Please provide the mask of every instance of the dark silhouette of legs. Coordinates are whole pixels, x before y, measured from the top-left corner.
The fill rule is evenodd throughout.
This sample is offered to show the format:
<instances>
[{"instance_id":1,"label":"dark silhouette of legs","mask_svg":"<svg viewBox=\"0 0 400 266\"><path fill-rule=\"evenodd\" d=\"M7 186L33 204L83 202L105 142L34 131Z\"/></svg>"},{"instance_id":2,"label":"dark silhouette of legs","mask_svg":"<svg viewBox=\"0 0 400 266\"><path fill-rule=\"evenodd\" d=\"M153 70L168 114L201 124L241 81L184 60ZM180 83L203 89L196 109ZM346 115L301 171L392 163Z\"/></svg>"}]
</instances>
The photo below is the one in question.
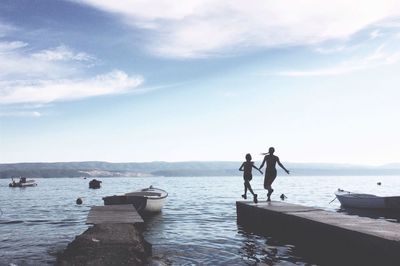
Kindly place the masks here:
<instances>
[{"instance_id":1,"label":"dark silhouette of legs","mask_svg":"<svg viewBox=\"0 0 400 266\"><path fill-rule=\"evenodd\" d=\"M250 182L247 180L245 180L244 185L245 191L244 195L241 196L245 199L247 199L247 190L249 190L253 196L255 204L256 203L258 202L257 198L257 194L255 194L251 187Z\"/></svg>"},{"instance_id":2,"label":"dark silhouette of legs","mask_svg":"<svg viewBox=\"0 0 400 266\"><path fill-rule=\"evenodd\" d=\"M267 196L267 201L271 201L271 198L270 198L274 190L272 188L272 186L271 186L275 179L277 175L276 170L274 169L270 170L267 170L264 181L264 188L268 191Z\"/></svg>"},{"instance_id":3,"label":"dark silhouette of legs","mask_svg":"<svg viewBox=\"0 0 400 266\"><path fill-rule=\"evenodd\" d=\"M247 182L249 181L245 181L244 186L244 194L241 196L245 199L247 199L247 187L246 182Z\"/></svg>"},{"instance_id":4,"label":"dark silhouette of legs","mask_svg":"<svg viewBox=\"0 0 400 266\"><path fill-rule=\"evenodd\" d=\"M267 197L267 201L271 201L270 197L272 194L274 190L273 191L272 187L269 187L267 195L268 199Z\"/></svg>"}]
</instances>

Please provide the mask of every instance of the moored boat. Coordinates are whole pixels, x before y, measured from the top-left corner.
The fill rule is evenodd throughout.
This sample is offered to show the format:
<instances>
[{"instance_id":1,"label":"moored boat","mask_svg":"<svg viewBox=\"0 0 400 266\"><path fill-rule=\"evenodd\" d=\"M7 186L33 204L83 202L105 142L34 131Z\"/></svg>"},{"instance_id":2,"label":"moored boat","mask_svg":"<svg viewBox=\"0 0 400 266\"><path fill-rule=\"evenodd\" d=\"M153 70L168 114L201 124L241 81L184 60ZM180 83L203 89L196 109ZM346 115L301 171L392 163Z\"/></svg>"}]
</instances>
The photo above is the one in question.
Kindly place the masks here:
<instances>
[{"instance_id":1,"label":"moored boat","mask_svg":"<svg viewBox=\"0 0 400 266\"><path fill-rule=\"evenodd\" d=\"M96 179L92 179L89 183L89 188L94 189L99 189L101 186L102 181Z\"/></svg>"},{"instance_id":2,"label":"moored boat","mask_svg":"<svg viewBox=\"0 0 400 266\"><path fill-rule=\"evenodd\" d=\"M30 180L28 180L24 177L20 177L19 181L17 183L12 177L12 181L13 182L9 183L9 187L26 187L37 186L37 185L36 181L32 179Z\"/></svg>"},{"instance_id":3,"label":"moored boat","mask_svg":"<svg viewBox=\"0 0 400 266\"><path fill-rule=\"evenodd\" d=\"M168 195L168 193L164 190L150 186L149 188L145 188L137 191L118 196L117 195L105 197L103 199L105 205L126 204L133 204L139 212L156 213L161 211Z\"/></svg>"},{"instance_id":4,"label":"moored boat","mask_svg":"<svg viewBox=\"0 0 400 266\"><path fill-rule=\"evenodd\" d=\"M366 209L374 209L389 210L393 210L400 211L400 196L382 197L370 194L355 193L339 189L335 193L336 197L340 202L343 207L357 208Z\"/></svg>"}]
</instances>

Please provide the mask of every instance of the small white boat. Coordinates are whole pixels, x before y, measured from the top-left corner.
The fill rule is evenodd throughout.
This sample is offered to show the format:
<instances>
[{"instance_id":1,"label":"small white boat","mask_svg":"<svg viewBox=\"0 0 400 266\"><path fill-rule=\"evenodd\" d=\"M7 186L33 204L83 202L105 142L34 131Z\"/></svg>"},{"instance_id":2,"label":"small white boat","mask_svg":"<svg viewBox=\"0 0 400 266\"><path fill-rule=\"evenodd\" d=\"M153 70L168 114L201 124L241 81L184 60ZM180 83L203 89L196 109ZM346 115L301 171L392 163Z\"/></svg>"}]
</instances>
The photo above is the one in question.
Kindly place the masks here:
<instances>
[{"instance_id":1,"label":"small white boat","mask_svg":"<svg viewBox=\"0 0 400 266\"><path fill-rule=\"evenodd\" d=\"M145 188L137 191L125 194L121 196L115 196L117 195L105 197L103 199L105 205L129 204L133 204L137 210L137 211L142 212L155 213L161 211L164 204L168 195L168 193L164 190L156 188L150 186L149 188Z\"/></svg>"},{"instance_id":2,"label":"small white boat","mask_svg":"<svg viewBox=\"0 0 400 266\"><path fill-rule=\"evenodd\" d=\"M21 177L19 181L17 183L13 178L11 183L9 183L9 187L26 187L37 186L37 184L35 180L31 179L32 180L27 180L25 177Z\"/></svg>"},{"instance_id":3,"label":"small white boat","mask_svg":"<svg viewBox=\"0 0 400 266\"><path fill-rule=\"evenodd\" d=\"M160 212L165 202L168 195L168 193L164 190L156 188L155 188L151 186L149 188L145 188L138 191L133 192L124 194L128 197L129 200L129 197L142 197L146 199L146 203L144 209L142 209L146 212Z\"/></svg>"},{"instance_id":4,"label":"small white boat","mask_svg":"<svg viewBox=\"0 0 400 266\"><path fill-rule=\"evenodd\" d=\"M370 209L396 210L400 211L400 196L386 197L382 197L370 194L355 193L339 189L335 193L337 198L340 202L343 207Z\"/></svg>"}]
</instances>

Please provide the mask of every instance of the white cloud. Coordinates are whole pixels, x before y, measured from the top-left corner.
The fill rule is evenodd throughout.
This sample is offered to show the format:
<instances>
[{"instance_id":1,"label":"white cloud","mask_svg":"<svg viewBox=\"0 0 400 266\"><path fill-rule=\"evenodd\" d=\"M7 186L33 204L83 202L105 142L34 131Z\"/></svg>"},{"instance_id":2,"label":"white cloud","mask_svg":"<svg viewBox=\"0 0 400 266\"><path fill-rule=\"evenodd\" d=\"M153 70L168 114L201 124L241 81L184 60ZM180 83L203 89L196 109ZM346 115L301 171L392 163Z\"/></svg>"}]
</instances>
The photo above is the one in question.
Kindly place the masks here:
<instances>
[{"instance_id":1,"label":"white cloud","mask_svg":"<svg viewBox=\"0 0 400 266\"><path fill-rule=\"evenodd\" d=\"M329 76L345 74L353 72L358 70L365 69L365 67L361 66L355 66L349 65L343 64L345 65L336 66L328 68L321 69L307 70L293 70L278 72L277 75L284 76L300 77L311 76Z\"/></svg>"},{"instance_id":2,"label":"white cloud","mask_svg":"<svg viewBox=\"0 0 400 266\"><path fill-rule=\"evenodd\" d=\"M82 73L82 67L92 62L95 58L83 52L76 52L66 46L62 45L52 49L46 49L38 52L32 53L29 48L29 44L20 41L4 42L0 42L0 104L4 104L10 107L7 111L2 113L2 116L27 116L36 117L42 114L35 109L51 102L73 100L97 96L114 94L126 92L140 85L143 81L142 76L129 76L125 72L118 70L114 70L109 73L92 77L85 77L85 73ZM27 106L33 110L24 110ZM17 110L12 106L17 105Z\"/></svg>"},{"instance_id":3,"label":"white cloud","mask_svg":"<svg viewBox=\"0 0 400 266\"><path fill-rule=\"evenodd\" d=\"M341 52L347 49L348 48L344 45L338 45L340 46L330 47L319 47L315 48L315 51L322 54L327 54Z\"/></svg>"},{"instance_id":4,"label":"white cloud","mask_svg":"<svg viewBox=\"0 0 400 266\"><path fill-rule=\"evenodd\" d=\"M231 53L239 49L263 47L275 47L291 45L309 45L335 39L346 39L354 33L382 20L400 15L400 1L396 0L373 1L359 0L350 1L346 0L325 1L315 0L284 0L276 1L254 0L250 1L240 0L223 0L219 1L205 0L188 0L184 1L162 0L116 0L112 1L104 0L70 0L77 2L87 4L106 11L121 15L124 22L135 27L141 27L149 32L149 46L152 52L163 56L176 57L199 57L225 53Z\"/></svg>"},{"instance_id":5,"label":"white cloud","mask_svg":"<svg viewBox=\"0 0 400 266\"><path fill-rule=\"evenodd\" d=\"M19 41L13 41L9 42L0 42L0 53L7 53L12 52L17 49L25 47L28 45L27 43Z\"/></svg>"},{"instance_id":6,"label":"white cloud","mask_svg":"<svg viewBox=\"0 0 400 266\"><path fill-rule=\"evenodd\" d=\"M128 76L126 73L116 70L104 75L99 75L93 78L77 80L54 80L12 81L0 82L0 103L5 104L28 103L48 103L56 101L62 101L73 100L96 96L123 93L135 88L143 83L143 78L139 76Z\"/></svg>"},{"instance_id":7,"label":"white cloud","mask_svg":"<svg viewBox=\"0 0 400 266\"><path fill-rule=\"evenodd\" d=\"M387 28L400 28L400 20L398 17L395 19L384 20L378 23L376 23L377 28L378 27Z\"/></svg>"},{"instance_id":8,"label":"white cloud","mask_svg":"<svg viewBox=\"0 0 400 266\"><path fill-rule=\"evenodd\" d=\"M68 47L64 46L65 45L61 45L53 49L42 50L42 51L32 54L32 57L42 60L49 61L71 61L69 60L76 61L91 61L95 59L94 57L86 53L82 52L75 52Z\"/></svg>"},{"instance_id":9,"label":"white cloud","mask_svg":"<svg viewBox=\"0 0 400 266\"><path fill-rule=\"evenodd\" d=\"M69 62L63 62L66 64L60 64L56 62L41 59L29 53L29 44L21 41L4 42L0 41L0 80L15 79L50 78L62 77L68 75L70 75L76 72L76 69L67 64ZM20 49L22 48L28 48L26 49Z\"/></svg>"},{"instance_id":10,"label":"white cloud","mask_svg":"<svg viewBox=\"0 0 400 266\"><path fill-rule=\"evenodd\" d=\"M361 58L355 58L351 60L343 62L337 65L331 67L307 70L296 70L282 71L274 74L285 76L290 76L297 77L304 76L326 76L339 75L351 73L357 71L368 69L400 62L400 50L394 51L389 52L384 50L385 46L381 45L372 53L365 56Z\"/></svg>"},{"instance_id":11,"label":"white cloud","mask_svg":"<svg viewBox=\"0 0 400 266\"><path fill-rule=\"evenodd\" d=\"M383 34L379 31L381 30L375 30L371 32L370 33L369 35L371 39L376 39L376 38L381 36Z\"/></svg>"},{"instance_id":12,"label":"white cloud","mask_svg":"<svg viewBox=\"0 0 400 266\"><path fill-rule=\"evenodd\" d=\"M40 117L43 115L40 112L36 111L13 111L11 112L0 112L0 117Z\"/></svg>"}]
</instances>

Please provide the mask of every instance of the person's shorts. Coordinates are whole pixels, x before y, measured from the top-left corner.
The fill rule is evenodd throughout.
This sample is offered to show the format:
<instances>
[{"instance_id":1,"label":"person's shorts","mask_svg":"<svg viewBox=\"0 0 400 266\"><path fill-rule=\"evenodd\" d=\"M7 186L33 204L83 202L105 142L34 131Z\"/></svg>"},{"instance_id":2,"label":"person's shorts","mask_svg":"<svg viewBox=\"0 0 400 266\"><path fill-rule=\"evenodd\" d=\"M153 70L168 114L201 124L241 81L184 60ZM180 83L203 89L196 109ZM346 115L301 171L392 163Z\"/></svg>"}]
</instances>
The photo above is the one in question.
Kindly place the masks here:
<instances>
[{"instance_id":1,"label":"person's shorts","mask_svg":"<svg viewBox=\"0 0 400 266\"><path fill-rule=\"evenodd\" d=\"M252 179L252 175L248 176L244 176L244 181L251 181Z\"/></svg>"}]
</instances>

